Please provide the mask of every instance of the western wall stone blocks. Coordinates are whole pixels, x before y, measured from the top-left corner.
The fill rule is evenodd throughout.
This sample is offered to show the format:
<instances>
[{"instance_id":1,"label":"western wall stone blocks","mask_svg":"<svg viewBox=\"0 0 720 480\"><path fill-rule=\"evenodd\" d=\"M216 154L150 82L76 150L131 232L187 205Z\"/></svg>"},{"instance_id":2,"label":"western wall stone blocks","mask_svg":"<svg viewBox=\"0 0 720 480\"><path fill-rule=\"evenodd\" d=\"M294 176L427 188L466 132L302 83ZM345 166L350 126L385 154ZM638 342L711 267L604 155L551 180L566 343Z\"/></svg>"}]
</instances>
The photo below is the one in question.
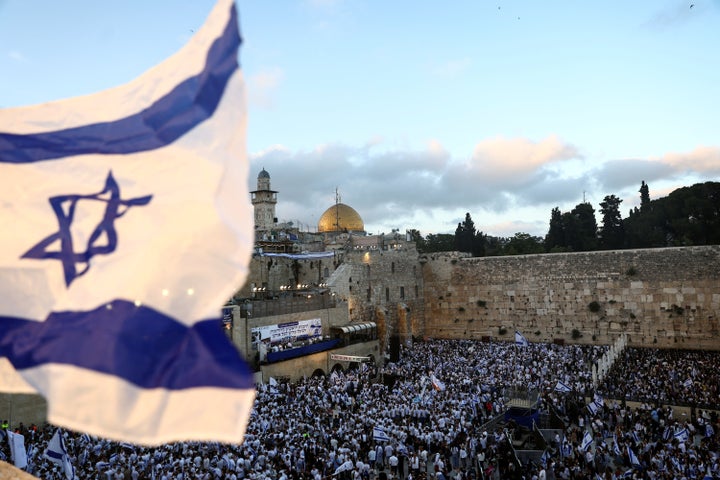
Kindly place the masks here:
<instances>
[{"instance_id":1,"label":"western wall stone blocks","mask_svg":"<svg viewBox=\"0 0 720 480\"><path fill-rule=\"evenodd\" d=\"M454 302L466 302L474 308L478 298L486 302L485 315L475 315L473 328L479 331L496 329L501 322L510 327L532 324L535 331L547 332L559 328L563 331L556 333L569 342L591 343L594 334L598 343L611 343L623 330L635 332L635 343L676 348L681 338L699 339L690 347L720 349L717 324L720 317L720 246L702 247L604 252L530 255L519 257L487 257L463 260L465 288L458 292ZM423 270L426 301L428 292L441 291L442 285L453 284L456 265L446 269L447 263L429 261ZM602 305L599 313L590 312L588 304L596 300ZM588 333L578 340L569 338L573 329ZM454 318L437 319L437 324L453 322ZM670 336L657 335L658 330L671 331ZM632 265L635 272L631 275L625 274ZM678 308L685 310L684 314L678 315ZM532 318L528 318L526 312L531 312ZM657 345L652 345L657 336Z\"/></svg>"}]
</instances>

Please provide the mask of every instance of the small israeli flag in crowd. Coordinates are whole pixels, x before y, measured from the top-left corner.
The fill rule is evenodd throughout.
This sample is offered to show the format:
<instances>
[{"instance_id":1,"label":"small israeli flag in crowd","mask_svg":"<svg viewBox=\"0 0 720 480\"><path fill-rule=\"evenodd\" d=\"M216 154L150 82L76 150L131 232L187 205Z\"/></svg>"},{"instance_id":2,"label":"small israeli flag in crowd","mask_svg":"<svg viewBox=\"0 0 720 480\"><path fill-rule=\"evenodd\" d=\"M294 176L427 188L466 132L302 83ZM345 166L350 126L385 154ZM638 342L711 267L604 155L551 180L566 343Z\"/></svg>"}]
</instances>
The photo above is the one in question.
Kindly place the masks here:
<instances>
[{"instance_id":1,"label":"small israeli flag in crowd","mask_svg":"<svg viewBox=\"0 0 720 480\"><path fill-rule=\"evenodd\" d=\"M561 381L558 381L554 389L556 391L563 393L567 393L572 391L572 388L566 384Z\"/></svg>"},{"instance_id":2,"label":"small israeli flag in crowd","mask_svg":"<svg viewBox=\"0 0 720 480\"><path fill-rule=\"evenodd\" d=\"M528 340L526 338L523 334L518 331L515 331L515 344L518 346L528 346L529 344Z\"/></svg>"},{"instance_id":3,"label":"small israeli flag in crowd","mask_svg":"<svg viewBox=\"0 0 720 480\"><path fill-rule=\"evenodd\" d=\"M219 318L222 305L245 281L254 239L252 208L247 190L244 83L238 63L240 39L236 8L232 0L219 0L204 25L178 53L126 85L92 95L27 107L0 110L0 224L6 227L0 237L0 391L41 393L48 401L47 419L53 424L116 440L151 445L190 440L241 443L255 396L253 373L224 333Z\"/></svg>"},{"instance_id":4,"label":"small israeli flag in crowd","mask_svg":"<svg viewBox=\"0 0 720 480\"><path fill-rule=\"evenodd\" d=\"M628 455L629 459L632 466L639 466L640 462L636 455L633 451L630 446L627 447Z\"/></svg>"},{"instance_id":5,"label":"small israeli flag in crowd","mask_svg":"<svg viewBox=\"0 0 720 480\"><path fill-rule=\"evenodd\" d=\"M70 457L66 448L61 429L58 428L49 442L46 450L44 453L44 458L61 466L67 480L73 480L75 477L74 468L70 461Z\"/></svg>"},{"instance_id":6,"label":"small israeli flag in crowd","mask_svg":"<svg viewBox=\"0 0 720 480\"><path fill-rule=\"evenodd\" d=\"M375 426L373 429L373 438L375 441L384 442L388 442L391 440L390 438L385 432L383 428L379 426Z\"/></svg>"}]
</instances>

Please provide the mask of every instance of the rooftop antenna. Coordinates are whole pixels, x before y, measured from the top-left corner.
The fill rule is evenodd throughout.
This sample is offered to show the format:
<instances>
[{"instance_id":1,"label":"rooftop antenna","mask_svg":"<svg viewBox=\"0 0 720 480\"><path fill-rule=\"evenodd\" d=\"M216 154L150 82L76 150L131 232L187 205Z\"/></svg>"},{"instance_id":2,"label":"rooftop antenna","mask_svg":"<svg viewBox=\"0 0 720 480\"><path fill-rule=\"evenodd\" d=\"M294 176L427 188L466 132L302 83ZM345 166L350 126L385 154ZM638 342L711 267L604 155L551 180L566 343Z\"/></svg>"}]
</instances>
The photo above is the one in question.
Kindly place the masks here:
<instances>
[{"instance_id":1,"label":"rooftop antenna","mask_svg":"<svg viewBox=\"0 0 720 480\"><path fill-rule=\"evenodd\" d=\"M340 229L339 222L339 212L340 196L339 191L337 185L336 187L335 192L336 210L335 208L336 218L336 222L335 226L337 231L341 230Z\"/></svg>"}]
</instances>

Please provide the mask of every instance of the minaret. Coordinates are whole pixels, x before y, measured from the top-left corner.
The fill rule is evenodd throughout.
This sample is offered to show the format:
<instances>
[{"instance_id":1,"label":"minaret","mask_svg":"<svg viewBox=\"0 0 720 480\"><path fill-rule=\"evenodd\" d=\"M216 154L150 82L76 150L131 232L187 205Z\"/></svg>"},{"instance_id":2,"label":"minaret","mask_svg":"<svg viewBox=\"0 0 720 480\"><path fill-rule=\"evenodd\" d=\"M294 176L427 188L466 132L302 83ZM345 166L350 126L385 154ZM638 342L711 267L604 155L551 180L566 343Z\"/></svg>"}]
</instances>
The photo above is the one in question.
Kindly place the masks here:
<instances>
[{"instance_id":1,"label":"minaret","mask_svg":"<svg viewBox=\"0 0 720 480\"><path fill-rule=\"evenodd\" d=\"M338 189L336 186L335 193L335 216L336 214L335 223L335 229L336 231L340 231L339 210L339 206L337 206L341 203Z\"/></svg>"},{"instance_id":2,"label":"minaret","mask_svg":"<svg viewBox=\"0 0 720 480\"><path fill-rule=\"evenodd\" d=\"M270 175L263 167L257 178L257 190L251 192L251 201L254 207L255 230L271 230L277 222L275 215L275 206L277 202L277 191L270 190Z\"/></svg>"}]
</instances>

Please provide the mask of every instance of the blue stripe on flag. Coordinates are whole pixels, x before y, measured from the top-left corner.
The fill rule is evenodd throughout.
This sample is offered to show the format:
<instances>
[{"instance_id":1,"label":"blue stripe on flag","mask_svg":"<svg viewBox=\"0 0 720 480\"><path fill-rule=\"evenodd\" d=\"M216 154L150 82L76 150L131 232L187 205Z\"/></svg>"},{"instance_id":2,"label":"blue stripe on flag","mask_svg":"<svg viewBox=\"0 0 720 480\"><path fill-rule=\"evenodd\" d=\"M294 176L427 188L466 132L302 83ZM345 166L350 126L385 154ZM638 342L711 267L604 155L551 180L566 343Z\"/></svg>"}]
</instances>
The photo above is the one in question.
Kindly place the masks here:
<instances>
[{"instance_id":1,"label":"blue stripe on flag","mask_svg":"<svg viewBox=\"0 0 720 480\"><path fill-rule=\"evenodd\" d=\"M113 121L81 126L58 131L23 135L0 132L0 163L28 163L86 154L124 154L152 150L168 145L213 115L222 97L226 85L232 75L238 68L237 55L241 40L237 25L237 14L234 5L230 18L222 34L209 49L204 70L196 76L188 78L147 108L133 115Z\"/></svg>"},{"instance_id":2,"label":"blue stripe on flag","mask_svg":"<svg viewBox=\"0 0 720 480\"><path fill-rule=\"evenodd\" d=\"M0 356L7 356L16 369L27 369L50 363L66 364L114 375L143 388L165 388L171 390L203 386L249 389L254 387L252 372L233 346L228 342L219 319L205 320L188 327L153 309L122 300L117 300L91 311L52 313L44 323L0 316L0 321L5 332L0 337ZM182 356L177 355L180 344L186 350Z\"/></svg>"}]
</instances>

